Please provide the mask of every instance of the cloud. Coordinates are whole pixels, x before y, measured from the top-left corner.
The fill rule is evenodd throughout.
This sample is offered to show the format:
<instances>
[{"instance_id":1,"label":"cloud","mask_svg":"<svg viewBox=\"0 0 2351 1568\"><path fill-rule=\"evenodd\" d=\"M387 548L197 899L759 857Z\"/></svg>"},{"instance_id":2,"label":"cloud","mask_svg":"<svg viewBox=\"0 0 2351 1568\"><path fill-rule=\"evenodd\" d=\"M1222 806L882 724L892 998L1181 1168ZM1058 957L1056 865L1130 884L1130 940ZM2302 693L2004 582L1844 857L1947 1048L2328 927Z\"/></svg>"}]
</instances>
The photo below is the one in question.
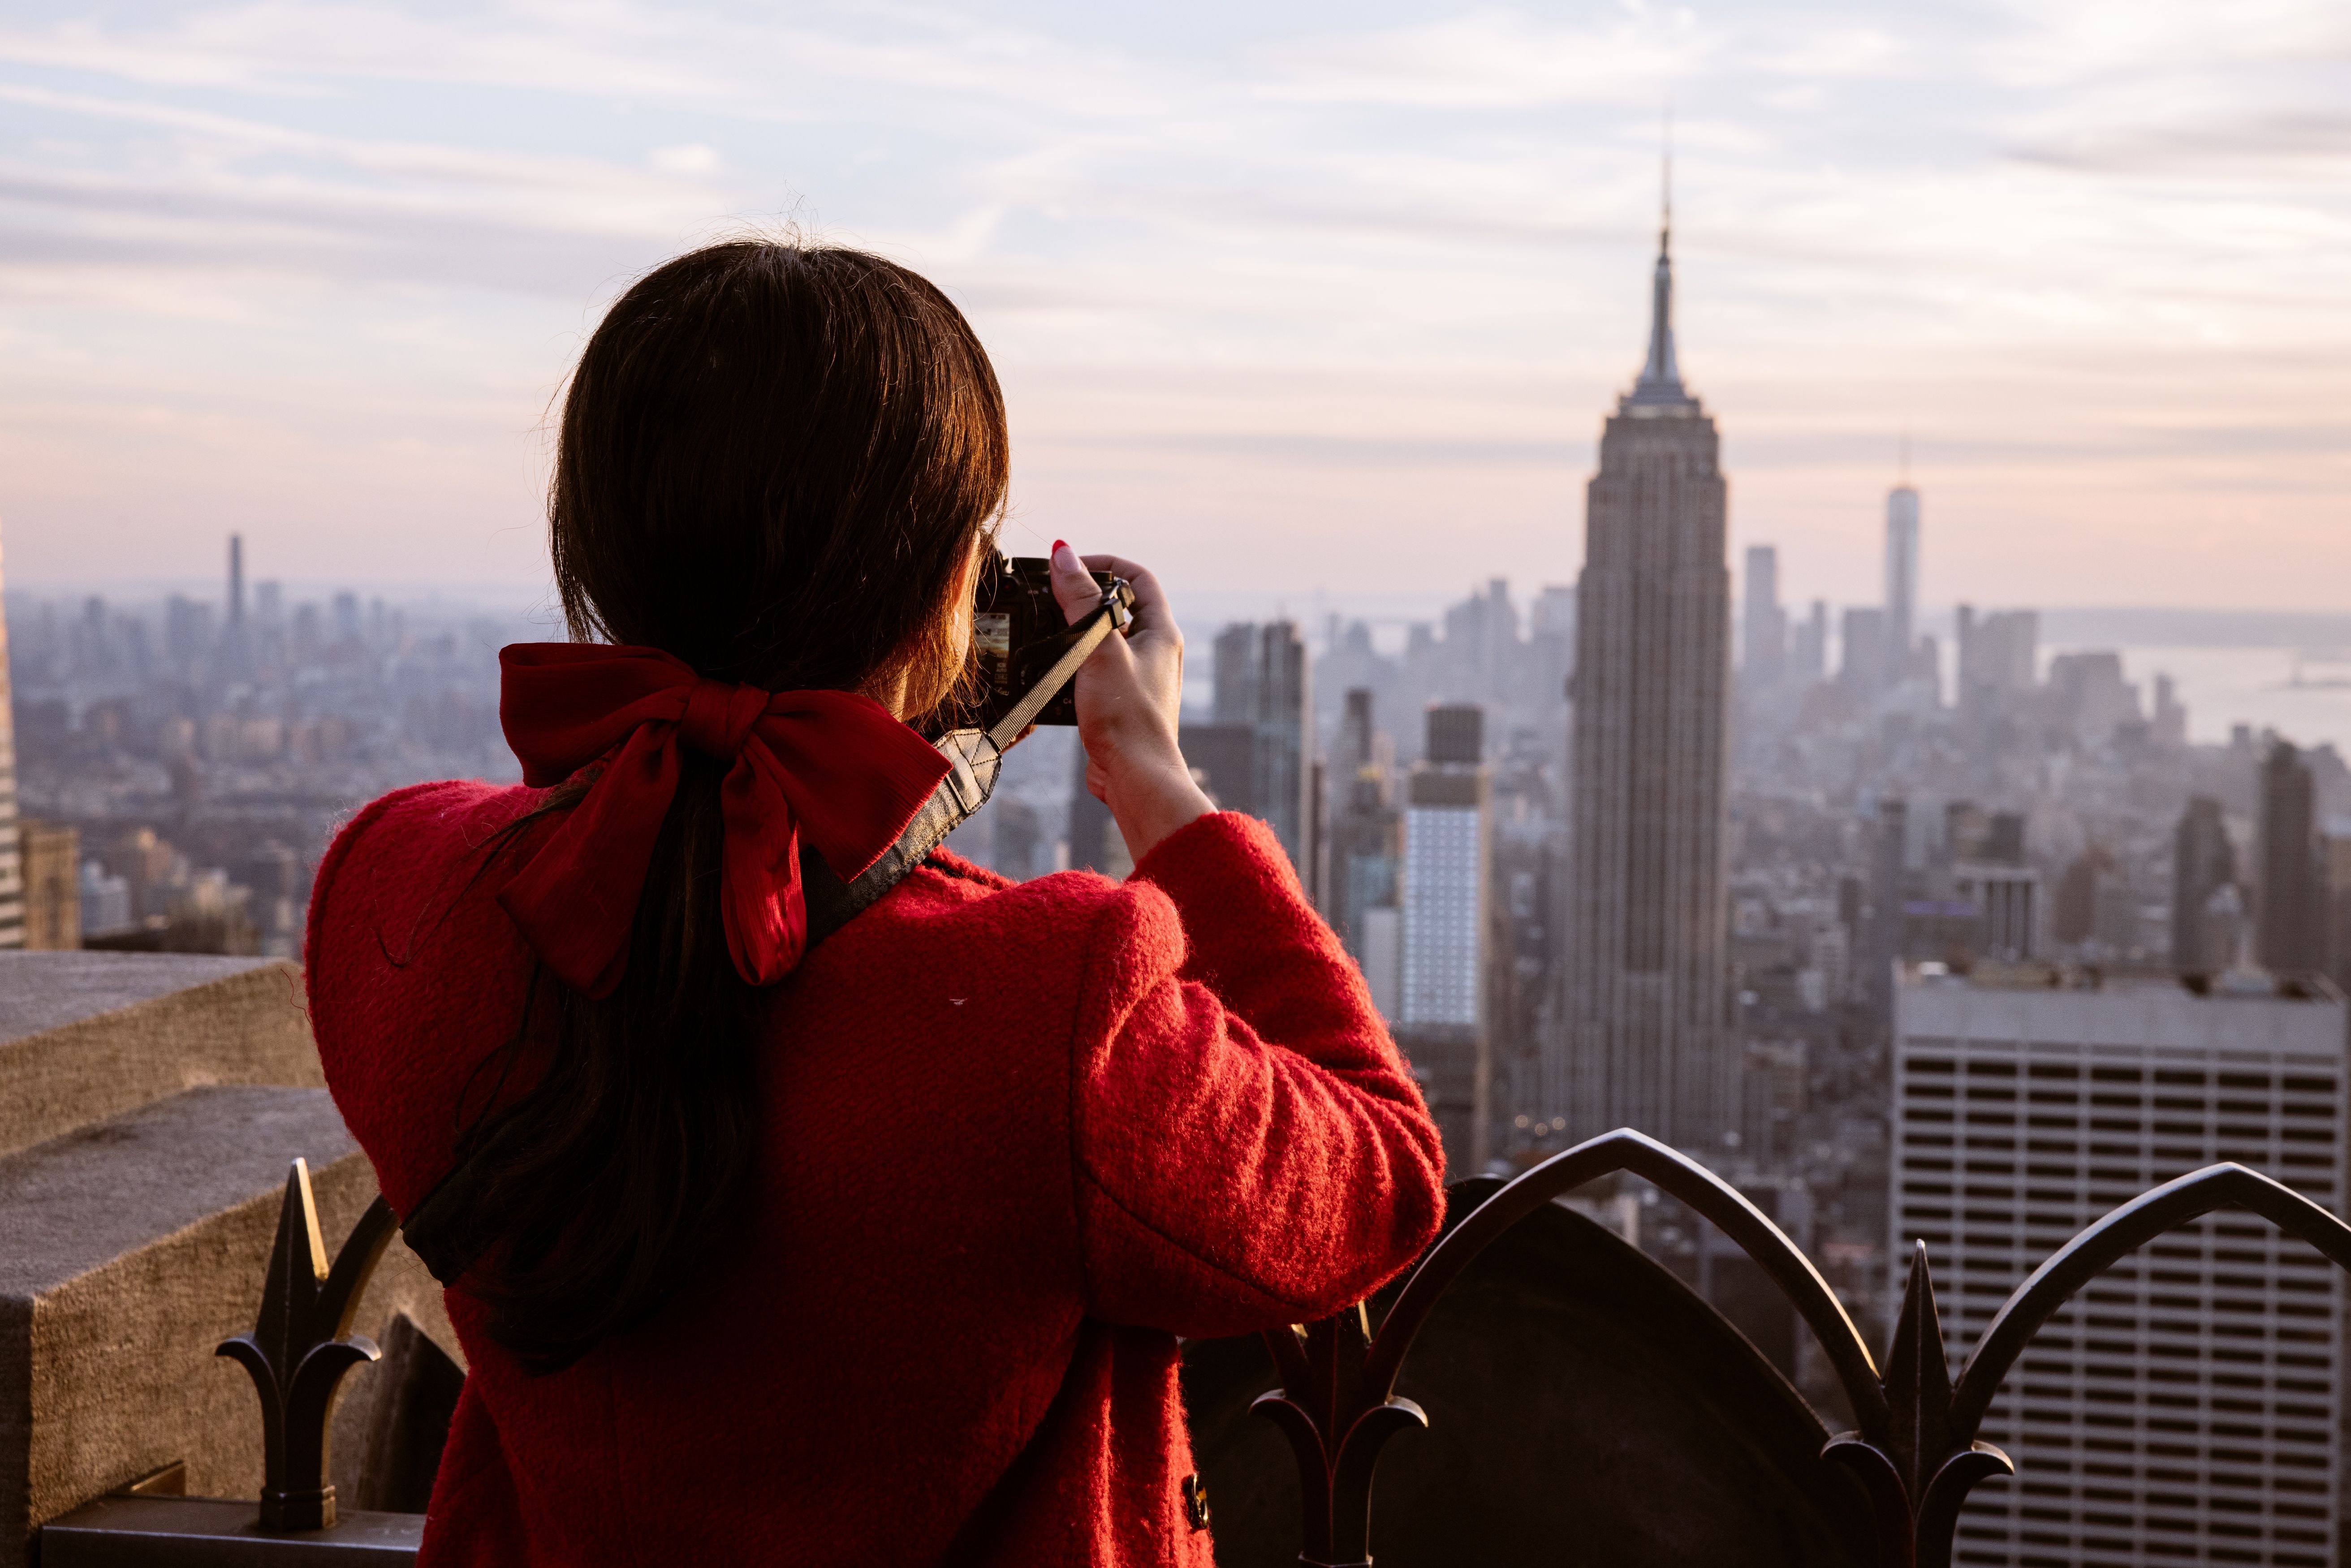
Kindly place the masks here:
<instances>
[{"instance_id":1,"label":"cloud","mask_svg":"<svg viewBox=\"0 0 2351 1568\"><path fill-rule=\"evenodd\" d=\"M1583 25L1540 22L1520 12L1490 9L1435 22L1368 33L1338 34L1282 43L1259 52L1266 73L1258 91L1268 99L1304 103L1398 106L1423 109L1518 109L1562 103L1658 106L1666 85L1702 70L1711 51L1691 12L1630 9Z\"/></svg>"},{"instance_id":2,"label":"cloud","mask_svg":"<svg viewBox=\"0 0 2351 1568\"><path fill-rule=\"evenodd\" d=\"M2311 109L2282 111L2258 110L2185 122L2107 125L2017 147L2016 157L2077 171L2159 176L2228 176L2288 183L2326 174L2324 166L2351 162L2351 112Z\"/></svg>"},{"instance_id":3,"label":"cloud","mask_svg":"<svg viewBox=\"0 0 2351 1568\"><path fill-rule=\"evenodd\" d=\"M935 276L978 323L1014 396L1023 500L1036 517L1147 517L1202 560L1286 528L1317 538L1338 510L1366 536L1401 542L1439 515L1475 570L1570 570L1591 433L1639 355L1655 218L1658 112L1676 107L1684 363L1724 421L1738 528L1819 541L1823 577L1851 570L1830 519L1867 514L1895 423L1917 429L1939 486L2072 539L2109 516L2185 528L2187 497L2351 503L2341 448L2310 410L2343 407L2351 353L2351 215L2332 194L2351 131L2346 19L2323 0L2253 0L2225 11L2104 0L2056 8L1981 0L1892 13L1852 0L1727 0L1705 8L1581 0L1557 7L1238 12L1215 24L1104 10L1019 22L935 9L496 0L475 6L172 0L132 13L17 11L0 28L0 404L75 411L57 445L19 447L7 478L12 562L70 544L108 467L98 432L118 409L123 451L182 467L186 507L338 511L338 488L423 494L383 456L386 431L434 432L452 475L505 473L601 298L661 256L750 220L872 246ZM202 397L235 415L162 438L139 413ZM2278 521L2234 533L2244 555L2308 548ZM1411 554L1399 547L1348 561L1367 591ZM2184 544L2177 571L2194 589L2231 570ZM2293 575L2314 586L2351 563L2350 542ZM307 454L292 465L234 460L239 447ZM354 522L340 549L383 548Z\"/></svg>"}]
</instances>

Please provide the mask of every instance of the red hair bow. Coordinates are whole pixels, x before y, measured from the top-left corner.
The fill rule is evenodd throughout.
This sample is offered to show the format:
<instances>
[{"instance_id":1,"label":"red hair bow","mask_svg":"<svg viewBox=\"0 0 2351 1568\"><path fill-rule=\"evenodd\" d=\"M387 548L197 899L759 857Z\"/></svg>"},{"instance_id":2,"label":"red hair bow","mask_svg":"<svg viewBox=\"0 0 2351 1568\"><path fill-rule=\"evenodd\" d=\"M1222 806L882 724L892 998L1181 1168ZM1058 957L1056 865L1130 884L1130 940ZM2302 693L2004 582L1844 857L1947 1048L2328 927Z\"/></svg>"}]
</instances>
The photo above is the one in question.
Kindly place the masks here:
<instances>
[{"instance_id":1,"label":"red hair bow","mask_svg":"<svg viewBox=\"0 0 2351 1568\"><path fill-rule=\"evenodd\" d=\"M705 679L673 655L644 647L541 643L502 648L501 725L531 787L551 787L619 747L580 803L564 813L497 897L536 953L563 982L591 998L610 995L625 970L632 925L657 836L677 789L680 745L732 765L721 783L724 837L720 899L728 946L738 973L755 987L775 983L797 966L806 946L807 919L798 860L801 831L840 877L852 880L893 843L951 768L946 757L868 696L826 690L775 692Z\"/></svg>"}]
</instances>

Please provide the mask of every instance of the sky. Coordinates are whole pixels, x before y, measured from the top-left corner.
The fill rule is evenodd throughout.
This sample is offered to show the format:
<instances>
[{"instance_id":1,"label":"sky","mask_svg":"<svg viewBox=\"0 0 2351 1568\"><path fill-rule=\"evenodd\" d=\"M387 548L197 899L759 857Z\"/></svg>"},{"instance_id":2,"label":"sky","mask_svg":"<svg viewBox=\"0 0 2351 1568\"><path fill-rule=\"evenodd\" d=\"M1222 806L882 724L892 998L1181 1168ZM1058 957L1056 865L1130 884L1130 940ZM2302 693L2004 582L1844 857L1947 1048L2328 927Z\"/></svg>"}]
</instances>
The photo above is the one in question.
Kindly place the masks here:
<instances>
[{"instance_id":1,"label":"sky","mask_svg":"<svg viewBox=\"0 0 2351 1568\"><path fill-rule=\"evenodd\" d=\"M1445 9L1385 0L1336 4L737 5L626 0L81 5L16 0L0 14L0 534L12 588L210 580L236 528L257 579L543 590L542 494L552 401L602 306L641 272L692 245L752 229L870 246L930 275L972 318L1007 387L1016 453L1008 544L1019 553L1057 537L1145 559L1179 591L1280 593L1301 604L1426 605L1501 575L1522 591L1574 578L1600 421L1639 367L1658 215L1660 122L1671 104L1681 366L1722 427L1733 545L1775 543L1791 599L1875 600L1883 500L1902 460L1924 495L1927 601L2351 608L2351 10L2335 0L2066 0L1940 5L1604 3Z\"/></svg>"}]
</instances>

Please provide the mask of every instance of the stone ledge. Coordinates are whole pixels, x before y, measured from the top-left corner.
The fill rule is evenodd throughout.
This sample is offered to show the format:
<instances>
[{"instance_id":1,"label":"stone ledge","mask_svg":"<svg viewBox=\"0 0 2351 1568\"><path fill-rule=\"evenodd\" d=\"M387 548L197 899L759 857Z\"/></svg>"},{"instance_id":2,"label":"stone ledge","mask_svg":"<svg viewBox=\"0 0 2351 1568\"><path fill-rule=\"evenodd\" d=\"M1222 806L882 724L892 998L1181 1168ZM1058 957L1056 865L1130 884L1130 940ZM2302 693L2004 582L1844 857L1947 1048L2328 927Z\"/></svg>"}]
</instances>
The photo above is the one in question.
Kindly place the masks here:
<instances>
[{"instance_id":1,"label":"stone ledge","mask_svg":"<svg viewBox=\"0 0 2351 1568\"><path fill-rule=\"evenodd\" d=\"M257 1310L288 1162L298 1155L308 1160L328 1247L338 1248L377 1192L372 1173L322 1089L225 1086L192 1090L0 1159L0 1568L21 1568L31 1529L173 1461L185 1461L190 1491L220 1499L257 1497L262 1477L261 1409L245 1371L212 1353L219 1341L250 1329ZM454 1358L459 1354L434 1281L396 1239L360 1301L354 1330L381 1339L402 1312ZM345 1437L370 1430L378 1367L352 1372L334 1425ZM339 1484L364 1457L340 1449L332 1457ZM269 984L291 968L266 965L252 973Z\"/></svg>"},{"instance_id":2,"label":"stone ledge","mask_svg":"<svg viewBox=\"0 0 2351 1568\"><path fill-rule=\"evenodd\" d=\"M305 1012L300 969L287 962L183 955L0 952L0 1155L25 1150L193 1087L211 1084L266 1084L315 1087L324 1084Z\"/></svg>"}]
</instances>

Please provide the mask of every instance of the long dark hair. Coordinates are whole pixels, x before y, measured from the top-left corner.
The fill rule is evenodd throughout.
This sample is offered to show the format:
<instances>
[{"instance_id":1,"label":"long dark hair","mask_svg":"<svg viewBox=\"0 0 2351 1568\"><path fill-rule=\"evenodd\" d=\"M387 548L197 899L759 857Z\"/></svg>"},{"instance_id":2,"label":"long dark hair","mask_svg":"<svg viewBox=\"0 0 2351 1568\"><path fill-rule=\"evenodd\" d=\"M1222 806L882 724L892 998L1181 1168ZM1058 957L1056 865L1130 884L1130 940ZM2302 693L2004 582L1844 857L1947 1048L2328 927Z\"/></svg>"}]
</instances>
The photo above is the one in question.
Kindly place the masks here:
<instances>
[{"instance_id":1,"label":"long dark hair","mask_svg":"<svg viewBox=\"0 0 2351 1568\"><path fill-rule=\"evenodd\" d=\"M549 511L554 573L573 638L658 647L711 677L778 690L831 687L898 697L910 722L946 700L963 670L953 594L1004 502L1009 457L1001 394L987 359L965 319L936 287L899 266L852 249L746 240L696 250L652 271L615 302L585 347L565 398ZM635 915L624 977L610 997L590 1000L535 970L498 1073L543 1060L544 1075L507 1118L486 1207L502 1239L465 1283L492 1308L492 1335L534 1368L558 1368L655 1312L737 1218L759 1143L752 1051L759 996L734 970L718 913L721 765L689 753ZM574 805L591 781L587 774L554 790L511 842L526 847L536 818ZM461 1107L461 1154L480 1135L495 1089Z\"/></svg>"}]
</instances>

